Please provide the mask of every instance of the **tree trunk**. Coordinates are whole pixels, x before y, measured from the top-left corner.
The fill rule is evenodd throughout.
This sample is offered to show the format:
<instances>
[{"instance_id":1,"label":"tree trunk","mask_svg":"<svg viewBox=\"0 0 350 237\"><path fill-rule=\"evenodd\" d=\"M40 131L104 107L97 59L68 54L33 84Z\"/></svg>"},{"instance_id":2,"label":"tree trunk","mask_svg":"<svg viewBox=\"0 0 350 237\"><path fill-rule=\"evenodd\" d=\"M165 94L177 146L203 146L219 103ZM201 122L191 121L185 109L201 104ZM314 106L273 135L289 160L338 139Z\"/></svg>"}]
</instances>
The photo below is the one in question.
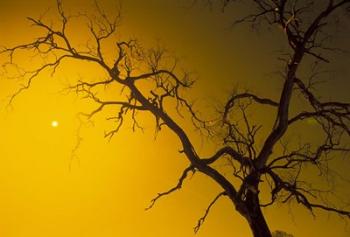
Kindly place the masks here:
<instances>
[{"instance_id":1,"label":"tree trunk","mask_svg":"<svg viewBox=\"0 0 350 237\"><path fill-rule=\"evenodd\" d=\"M252 231L254 237L270 237L272 236L268 226L263 215L262 216L261 210L260 211L261 214L257 215L255 213L254 217L250 217L250 219L249 224Z\"/></svg>"},{"instance_id":2,"label":"tree trunk","mask_svg":"<svg viewBox=\"0 0 350 237\"><path fill-rule=\"evenodd\" d=\"M246 206L248 213L246 214L246 218L248 222L254 237L272 237L271 232L267 224L264 216L262 212L261 208L259 204L258 194L254 194L250 192L248 192L246 202Z\"/></svg>"}]
</instances>

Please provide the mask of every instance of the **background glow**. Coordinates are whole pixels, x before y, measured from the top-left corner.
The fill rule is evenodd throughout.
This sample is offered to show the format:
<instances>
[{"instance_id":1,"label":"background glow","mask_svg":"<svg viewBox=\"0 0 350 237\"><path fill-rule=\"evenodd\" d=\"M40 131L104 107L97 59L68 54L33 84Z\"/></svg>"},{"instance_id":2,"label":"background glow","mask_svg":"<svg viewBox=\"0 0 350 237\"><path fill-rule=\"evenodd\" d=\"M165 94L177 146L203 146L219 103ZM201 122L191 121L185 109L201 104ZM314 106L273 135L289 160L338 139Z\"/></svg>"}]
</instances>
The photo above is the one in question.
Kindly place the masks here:
<instances>
[{"instance_id":1,"label":"background glow","mask_svg":"<svg viewBox=\"0 0 350 237\"><path fill-rule=\"evenodd\" d=\"M94 119L94 124L86 125L81 132L82 141L78 150L74 152L79 124L76 118L76 113L94 108L91 104L80 100L73 94L67 94L61 91L68 81L83 77L100 77L101 73L91 65L70 62L64 64L54 77L44 73L33 83L32 88L17 98L11 107L5 107L5 99L18 85L18 81L1 78L0 92L1 98L0 130L3 135L0 139L0 236L5 237L58 237L133 236L156 237L193 237L193 228L208 204L218 191L218 187L202 175L196 175L186 182L182 190L162 200L150 211L143 211L153 197L159 192L167 189L176 182L181 171L187 163L178 152L179 144L176 138L165 129L154 141L154 132L148 117L145 117L146 131L133 133L127 125L109 142L103 138L103 132L111 127L101 114ZM177 1L163 0L146 1L138 0L128 0L123 3L123 24L120 28L121 34L131 37L135 36L146 45L154 44L158 39L181 59L186 67L193 71L199 79L192 94L199 101L199 106L208 105L214 107L231 92L236 85L276 97L279 87L277 80L268 76L275 69L276 63L273 46L279 38L274 33L257 35L245 27L229 30L230 16L199 7L189 8ZM279 229L292 233L297 237L319 236L324 237L331 236L344 237L349 236L349 229L341 219L316 212L316 219L309 212L294 206L277 206L264 210L272 230ZM26 22L26 16L40 17L49 7L51 13L55 8L55 1L0 0L0 45L13 45L30 40L39 32ZM213 210L197 237L207 237L250 236L248 225L236 212L228 200L222 199ZM343 81L331 88L322 88L330 95L349 101L347 76L343 76ZM63 6L71 12L92 8L90 1L83 0L66 1ZM207 145L194 131L191 135L200 154L210 154L214 148L213 144ZM348 75L349 58L345 56L330 65L344 75ZM46 125L53 117L61 123L55 132ZM337 164L340 169L346 169L350 163L344 158ZM83 34L78 26L73 33L77 40L81 40ZM103 5L109 10L115 2L111 0L103 0ZM268 119L270 114L261 114L261 119ZM340 188L349 189L349 183L344 183Z\"/></svg>"}]
</instances>

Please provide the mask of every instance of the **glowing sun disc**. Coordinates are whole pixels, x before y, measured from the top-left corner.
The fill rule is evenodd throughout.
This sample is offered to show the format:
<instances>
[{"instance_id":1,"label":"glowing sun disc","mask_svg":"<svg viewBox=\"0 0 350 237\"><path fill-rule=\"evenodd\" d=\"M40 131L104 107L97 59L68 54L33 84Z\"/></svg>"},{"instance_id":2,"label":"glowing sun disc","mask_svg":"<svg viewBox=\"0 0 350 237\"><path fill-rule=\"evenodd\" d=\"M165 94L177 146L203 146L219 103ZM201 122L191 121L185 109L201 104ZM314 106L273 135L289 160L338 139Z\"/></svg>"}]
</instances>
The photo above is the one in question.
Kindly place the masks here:
<instances>
[{"instance_id":1,"label":"glowing sun disc","mask_svg":"<svg viewBox=\"0 0 350 237\"><path fill-rule=\"evenodd\" d=\"M51 122L51 126L54 127L58 127L59 124L58 121L55 120Z\"/></svg>"}]
</instances>

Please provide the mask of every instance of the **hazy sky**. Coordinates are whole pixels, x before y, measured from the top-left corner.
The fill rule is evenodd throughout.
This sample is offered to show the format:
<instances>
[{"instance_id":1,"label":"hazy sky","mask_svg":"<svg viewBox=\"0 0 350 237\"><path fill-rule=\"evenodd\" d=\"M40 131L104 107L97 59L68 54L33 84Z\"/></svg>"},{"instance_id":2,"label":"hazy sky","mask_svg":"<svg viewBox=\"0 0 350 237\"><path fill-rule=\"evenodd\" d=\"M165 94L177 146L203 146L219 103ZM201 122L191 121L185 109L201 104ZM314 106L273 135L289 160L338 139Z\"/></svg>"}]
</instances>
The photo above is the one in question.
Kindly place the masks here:
<instances>
[{"instance_id":1,"label":"hazy sky","mask_svg":"<svg viewBox=\"0 0 350 237\"><path fill-rule=\"evenodd\" d=\"M163 191L174 185L187 161L178 153L179 143L173 135L166 131L160 133L155 141L152 126L146 127L145 132L132 132L129 126L125 126L109 143L103 136L110 125L102 115L95 118L95 123L83 127L81 134L83 140L75 156L71 154L76 143L77 113L93 108L91 104L81 101L73 94L61 93L65 83L80 77L102 77L97 69L86 65L65 63L52 78L49 73L44 73L34 81L32 88L21 95L15 100L12 107L5 107L8 97L21 82L7 79L0 73L0 130L2 134L0 141L0 237L42 237L46 236L87 237L104 236L185 237L194 236L193 228L209 203L220 190L213 182L199 174L186 181L182 190L161 200L152 210L144 211L150 201L158 192ZM248 26L230 27L233 12L239 13L242 9L232 9L232 12L223 13L216 9L212 10L200 5L189 7L185 1L155 0L148 1L136 0L123 0L123 18L119 36L138 38L146 47L158 43L166 47L180 59L182 65L192 72L197 81L193 94L200 106L216 107L235 88L248 89L276 99L281 85L274 72L276 71L278 51L285 48L285 44L279 42L283 38L278 29L273 29L268 33L251 31ZM287 206L278 205L263 210L272 230L284 230L298 237L318 236L322 237L333 236L342 237L349 236L350 230L342 219L317 212L316 219L307 211L295 205ZM40 33L27 22L26 16L38 17L47 12L45 19L54 19L55 1L39 0L0 0L0 44L9 46L28 41ZM245 220L238 215L229 201L222 198L213 209L197 236L206 237L250 236L250 230ZM335 71L326 77L339 82L321 85L322 98L338 98L349 103L349 55L340 55L325 69ZM63 5L68 12L91 11L91 0L66 0ZM207 145L193 133L191 134L199 152L209 155L214 149L212 144ZM73 24L71 33L78 40L84 40L83 30ZM102 5L110 12L115 2L111 0L101 0ZM343 172L350 163L343 158L337 165ZM335 41L339 45L347 45L348 36ZM29 65L32 59L19 56L18 59ZM269 115L261 114L257 118L266 119ZM58 121L58 126L52 128L52 121ZM341 187L349 189L349 182Z\"/></svg>"}]
</instances>

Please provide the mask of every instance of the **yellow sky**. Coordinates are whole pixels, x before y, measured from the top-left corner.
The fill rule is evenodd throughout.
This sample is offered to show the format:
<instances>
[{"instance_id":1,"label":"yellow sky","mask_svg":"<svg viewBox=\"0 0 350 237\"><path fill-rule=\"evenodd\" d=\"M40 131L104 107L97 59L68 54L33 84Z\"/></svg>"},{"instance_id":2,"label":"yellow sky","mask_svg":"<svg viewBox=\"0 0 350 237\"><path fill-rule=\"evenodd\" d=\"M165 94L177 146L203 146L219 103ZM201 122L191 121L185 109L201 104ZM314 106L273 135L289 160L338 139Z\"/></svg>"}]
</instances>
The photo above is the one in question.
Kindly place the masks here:
<instances>
[{"instance_id":1,"label":"yellow sky","mask_svg":"<svg viewBox=\"0 0 350 237\"><path fill-rule=\"evenodd\" d=\"M80 100L75 94L68 94L61 91L65 84L80 77L98 77L100 72L93 66L84 64L65 63L53 78L46 72L37 78L30 89L19 96L10 107L6 107L6 98L21 82L5 79L0 73L0 130L2 135L0 141L0 237L59 237L135 236L152 237L193 237L193 228L208 204L220 190L211 181L199 174L188 180L182 190L160 201L152 210L144 211L154 195L174 185L187 162L179 152L179 142L169 131L163 131L154 141L154 132L148 117L145 117L146 130L133 133L127 124L110 142L103 137L104 131L110 129L110 123L106 122L102 113L94 119L95 123L84 125L81 134L83 140L76 154L72 158L72 150L76 144L78 123L76 116L78 112L93 108L91 104ZM200 98L200 104L215 105L237 85L267 94L274 98L279 87L268 75L276 64L273 48L265 47L274 35L259 35L260 41L256 40L255 34L240 27L237 31L227 28L228 16L199 7L187 8L175 1L153 1L125 0L123 4L123 22L121 33L129 37L134 36L147 45L159 40L178 55L186 66L199 78L193 94ZM350 230L340 218L319 214L315 220L307 211L294 206L277 206L265 210L267 220L272 230L279 229L292 233L297 237L328 236L349 237ZM10 45L29 40L37 33L25 20L26 16L38 17L50 7L54 8L54 1L35 0L31 1L17 0L0 0L0 45ZM213 209L197 237L227 236L250 237L248 225L235 211L231 203L223 198ZM73 0L66 7L72 11L90 9L90 0ZM213 149L212 143L207 147L197 135L191 133L200 154L209 154ZM348 99L346 87L337 89L339 96ZM102 1L107 8L111 6L113 1ZM58 127L52 127L52 121L58 121ZM81 39L81 35L76 35L77 39Z\"/></svg>"}]
</instances>

